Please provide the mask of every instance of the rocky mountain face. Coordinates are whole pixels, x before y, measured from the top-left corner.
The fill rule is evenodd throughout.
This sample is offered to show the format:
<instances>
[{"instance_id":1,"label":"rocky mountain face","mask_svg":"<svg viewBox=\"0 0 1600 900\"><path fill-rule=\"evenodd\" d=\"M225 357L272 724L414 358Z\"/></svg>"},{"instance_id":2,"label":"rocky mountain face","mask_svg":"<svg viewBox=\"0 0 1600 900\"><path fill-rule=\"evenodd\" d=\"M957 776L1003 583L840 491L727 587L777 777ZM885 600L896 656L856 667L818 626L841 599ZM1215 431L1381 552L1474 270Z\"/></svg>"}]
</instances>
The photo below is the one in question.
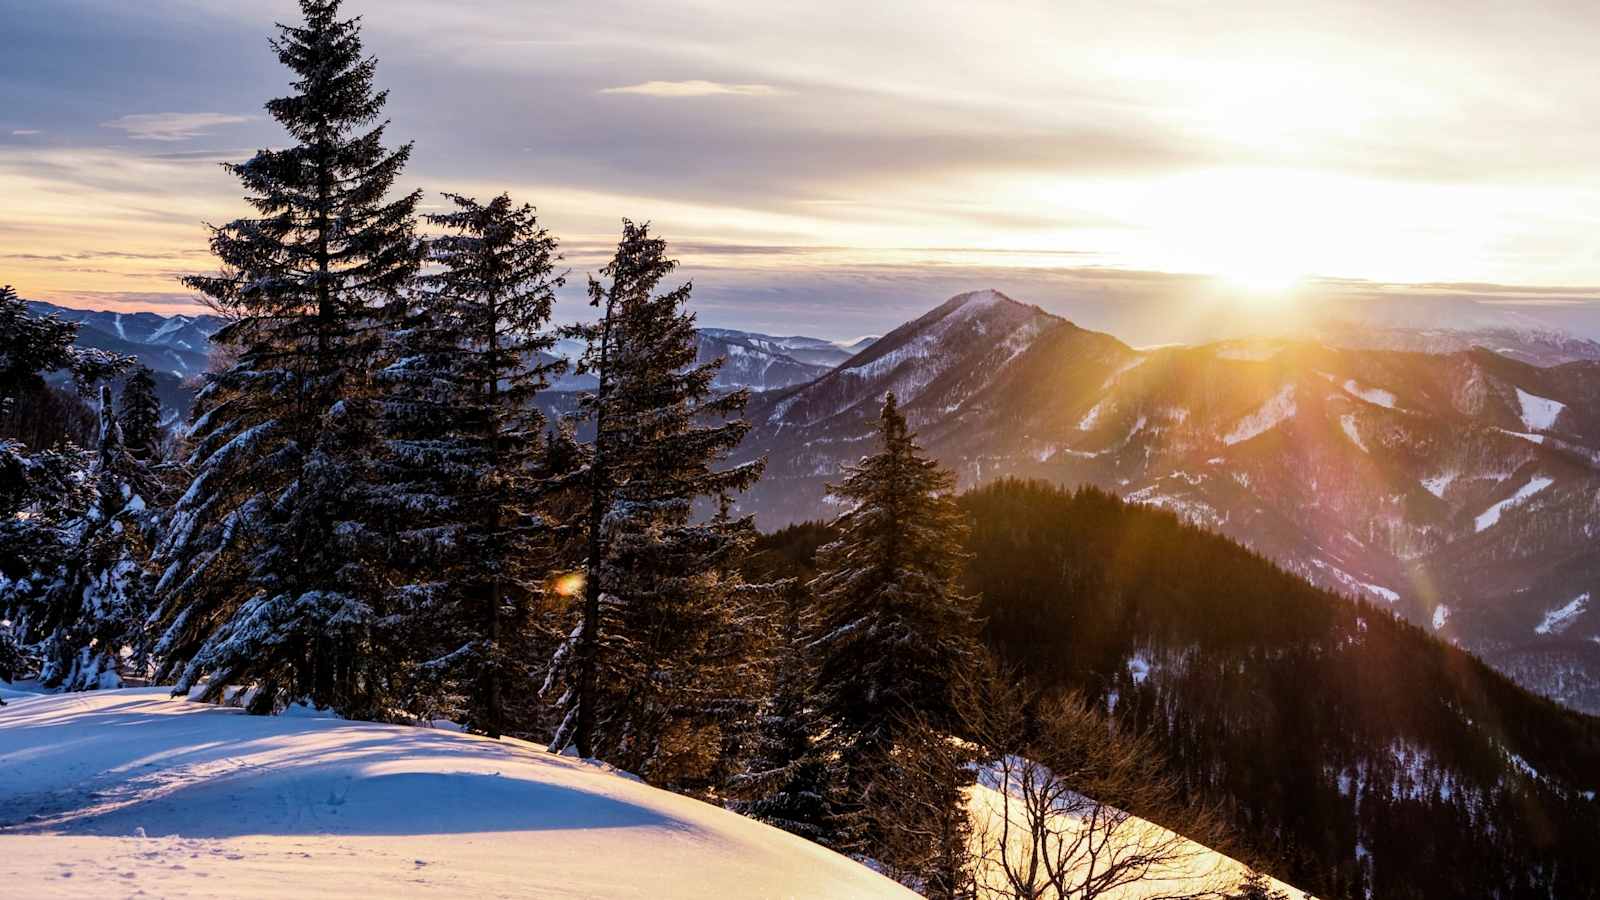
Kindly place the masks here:
<instances>
[{"instance_id":1,"label":"rocky mountain face","mask_svg":"<svg viewBox=\"0 0 1600 900\"><path fill-rule=\"evenodd\" d=\"M1141 352L993 291L958 296L892 333L815 382L758 398L744 452L769 457L765 478L742 502L765 528L837 513L825 484L871 447L872 426L884 394L894 390L926 448L957 473L964 489L1008 475L1099 486L1133 501L1161 507L1240 541L1320 586L1367 599L1479 655L1530 687L1580 709L1600 713L1600 362L1582 361L1541 368L1481 348L1441 354L1338 348L1296 341L1233 342Z\"/></svg>"}]
</instances>

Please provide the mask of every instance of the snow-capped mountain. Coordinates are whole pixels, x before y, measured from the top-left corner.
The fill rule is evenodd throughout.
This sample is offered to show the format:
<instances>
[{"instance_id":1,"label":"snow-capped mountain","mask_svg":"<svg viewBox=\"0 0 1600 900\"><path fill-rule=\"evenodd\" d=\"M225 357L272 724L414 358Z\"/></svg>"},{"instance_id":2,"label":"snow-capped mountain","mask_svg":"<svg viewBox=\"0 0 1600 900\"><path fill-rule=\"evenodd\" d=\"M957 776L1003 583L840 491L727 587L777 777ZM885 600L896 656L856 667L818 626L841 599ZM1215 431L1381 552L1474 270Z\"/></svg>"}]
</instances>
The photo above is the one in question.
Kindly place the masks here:
<instances>
[{"instance_id":1,"label":"snow-capped mountain","mask_svg":"<svg viewBox=\"0 0 1600 900\"><path fill-rule=\"evenodd\" d=\"M801 337L775 338L764 335L724 329L699 329L698 361L704 363L720 357L726 359L715 382L719 387L742 388L758 391L781 389L807 383L820 377L849 355L830 343L820 339Z\"/></svg>"},{"instance_id":2,"label":"snow-capped mountain","mask_svg":"<svg viewBox=\"0 0 1600 900\"><path fill-rule=\"evenodd\" d=\"M181 384L206 370L210 338L224 322L216 315L163 315L147 312L129 313L75 309L32 300L30 305L37 314L52 314L81 324L77 344L132 355L155 373L164 405L185 416L192 402L191 392ZM787 388L811 382L871 343L872 337L858 339L845 346L825 339L801 336L778 337L739 330L706 328L699 331L699 361L703 363L720 357L726 360L715 384L720 388L766 391ZM556 391L588 390L595 385L592 376L569 374L557 380ZM583 349L577 341L563 340L554 349L554 354L573 362Z\"/></svg>"},{"instance_id":3,"label":"snow-capped mountain","mask_svg":"<svg viewBox=\"0 0 1600 900\"><path fill-rule=\"evenodd\" d=\"M1600 603L1600 520L1600 361L1539 368L1481 348L1439 355L1339 348L1292 341L1242 341L1143 352L992 291L961 295L895 331L826 376L803 387L762 398L749 413L755 426L745 452L769 457L765 477L742 504L766 527L835 514L825 484L871 448L873 422L885 393L893 390L928 450L957 472L963 488L1009 476L1098 485L1133 501L1159 506L1235 538L1318 584L1372 602L1474 651L1532 687L1585 710L1600 711Z\"/></svg>"},{"instance_id":4,"label":"snow-capped mountain","mask_svg":"<svg viewBox=\"0 0 1600 900\"><path fill-rule=\"evenodd\" d=\"M847 359L848 354L823 339L797 337L780 338L726 329L699 329L697 363L702 364L721 358L724 362L713 384L720 389L747 389L757 392L784 389L810 382L828 372L832 366L803 361L794 354L803 352L806 346L830 346L836 355ZM592 390L596 385L595 377L587 374L578 374L570 366L568 373L556 380L552 386L555 391ZM562 340L552 349L552 355L574 363L584 350L580 341ZM786 344L791 344L798 348L792 354Z\"/></svg>"},{"instance_id":5,"label":"snow-capped mountain","mask_svg":"<svg viewBox=\"0 0 1600 900\"><path fill-rule=\"evenodd\" d=\"M871 344L878 336L866 336L852 341L840 342L805 336L776 336L730 329L704 328L699 330L702 338L742 345L776 355L789 357L804 364L830 369L842 363Z\"/></svg>"},{"instance_id":6,"label":"snow-capped mountain","mask_svg":"<svg viewBox=\"0 0 1600 900\"><path fill-rule=\"evenodd\" d=\"M187 416L193 402L192 380L206 370L210 350L209 337L223 325L222 318L211 315L163 315L147 312L127 313L69 308L31 300L29 305L34 313L81 323L76 342L80 346L107 350L133 357L152 371L160 399L170 421L180 421Z\"/></svg>"},{"instance_id":7,"label":"snow-capped mountain","mask_svg":"<svg viewBox=\"0 0 1600 900\"><path fill-rule=\"evenodd\" d=\"M180 315L166 316L149 312L123 313L119 312L75 309L37 301L28 304L37 315L53 314L65 320L81 323L77 342L81 345L113 350L135 356L155 372L166 372L180 379L191 377L204 371L210 348L208 339L224 324L221 318L211 315Z\"/></svg>"}]
</instances>

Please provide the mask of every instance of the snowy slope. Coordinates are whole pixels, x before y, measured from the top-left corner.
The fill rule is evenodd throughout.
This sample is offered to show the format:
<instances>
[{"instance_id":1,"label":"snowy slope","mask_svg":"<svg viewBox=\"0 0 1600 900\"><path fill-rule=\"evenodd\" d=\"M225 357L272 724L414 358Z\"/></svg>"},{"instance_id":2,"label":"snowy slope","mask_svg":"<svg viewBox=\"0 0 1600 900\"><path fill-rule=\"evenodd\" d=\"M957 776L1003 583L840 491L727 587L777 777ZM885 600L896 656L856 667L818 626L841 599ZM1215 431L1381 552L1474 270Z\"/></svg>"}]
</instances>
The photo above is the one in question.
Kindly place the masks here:
<instances>
[{"instance_id":1,"label":"snowy slope","mask_svg":"<svg viewBox=\"0 0 1600 900\"><path fill-rule=\"evenodd\" d=\"M1077 812L1065 812L1049 821L1049 845L1057 848L1081 842L1085 848L1095 844L1095 853L1070 854L1077 862L1066 881L1070 884L1103 883L1106 865L1159 848L1167 848L1137 882L1111 888L1103 895L1109 900L1150 900L1191 895L1224 896L1247 878L1251 870L1238 861L1198 843L1181 839L1167 829L1109 807L1089 805ZM976 872L981 895L1001 893L1007 882L995 849L1009 818L1012 868L1021 871L1028 857L1030 825L1026 799L1016 780L1008 780L996 765L980 770L979 783L969 790L968 807L974 820L974 845L987 851L978 854L984 861ZM1291 900L1304 900L1308 895L1282 882L1269 878L1270 888L1283 891ZM1100 817L1095 831L1090 831L1089 816ZM1007 804L1003 791L1009 789L1013 800ZM1117 827L1106 826L1107 821L1122 821Z\"/></svg>"},{"instance_id":2,"label":"snowy slope","mask_svg":"<svg viewBox=\"0 0 1600 900\"><path fill-rule=\"evenodd\" d=\"M33 897L154 896L342 897L363 896L608 897L674 898L907 897L914 895L854 862L786 833L700 802L656 789L595 765L553 757L535 745L510 740L496 741L446 731L350 722L311 714L267 718L168 698L160 688L28 697L8 690L0 720L0 882Z\"/></svg>"}]
</instances>

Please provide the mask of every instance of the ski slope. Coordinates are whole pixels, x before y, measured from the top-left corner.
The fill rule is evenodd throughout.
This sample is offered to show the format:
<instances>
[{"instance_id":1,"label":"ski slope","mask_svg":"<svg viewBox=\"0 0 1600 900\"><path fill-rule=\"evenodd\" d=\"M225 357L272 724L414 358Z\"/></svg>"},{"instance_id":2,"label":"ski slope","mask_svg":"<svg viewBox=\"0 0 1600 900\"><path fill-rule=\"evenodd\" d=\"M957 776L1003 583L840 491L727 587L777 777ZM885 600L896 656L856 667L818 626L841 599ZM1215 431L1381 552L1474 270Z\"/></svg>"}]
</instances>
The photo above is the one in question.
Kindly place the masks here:
<instances>
[{"instance_id":1,"label":"ski slope","mask_svg":"<svg viewBox=\"0 0 1600 900\"><path fill-rule=\"evenodd\" d=\"M799 838L707 804L657 789L600 766L552 756L535 745L429 729L350 722L312 713L267 717L168 698L163 688L37 696L6 690L0 714L0 885L0 894L31 897L281 897L794 898L807 897L894 898L915 896L862 865Z\"/></svg>"}]
</instances>

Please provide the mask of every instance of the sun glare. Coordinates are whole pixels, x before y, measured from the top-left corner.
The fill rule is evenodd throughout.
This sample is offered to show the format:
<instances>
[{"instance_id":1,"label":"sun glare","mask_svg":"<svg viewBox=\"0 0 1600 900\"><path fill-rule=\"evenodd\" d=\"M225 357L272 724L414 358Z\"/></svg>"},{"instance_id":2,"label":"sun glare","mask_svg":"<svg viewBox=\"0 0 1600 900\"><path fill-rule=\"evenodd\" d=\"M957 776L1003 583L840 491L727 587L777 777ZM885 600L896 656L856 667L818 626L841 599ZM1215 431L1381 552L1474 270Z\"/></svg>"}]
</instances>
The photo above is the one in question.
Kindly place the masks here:
<instances>
[{"instance_id":1,"label":"sun glare","mask_svg":"<svg viewBox=\"0 0 1600 900\"><path fill-rule=\"evenodd\" d=\"M1285 301L1302 280L1304 274L1288 268L1274 268L1269 266L1253 267L1248 266L1221 273L1220 280L1229 291L1237 295L1239 299L1253 304Z\"/></svg>"}]
</instances>

